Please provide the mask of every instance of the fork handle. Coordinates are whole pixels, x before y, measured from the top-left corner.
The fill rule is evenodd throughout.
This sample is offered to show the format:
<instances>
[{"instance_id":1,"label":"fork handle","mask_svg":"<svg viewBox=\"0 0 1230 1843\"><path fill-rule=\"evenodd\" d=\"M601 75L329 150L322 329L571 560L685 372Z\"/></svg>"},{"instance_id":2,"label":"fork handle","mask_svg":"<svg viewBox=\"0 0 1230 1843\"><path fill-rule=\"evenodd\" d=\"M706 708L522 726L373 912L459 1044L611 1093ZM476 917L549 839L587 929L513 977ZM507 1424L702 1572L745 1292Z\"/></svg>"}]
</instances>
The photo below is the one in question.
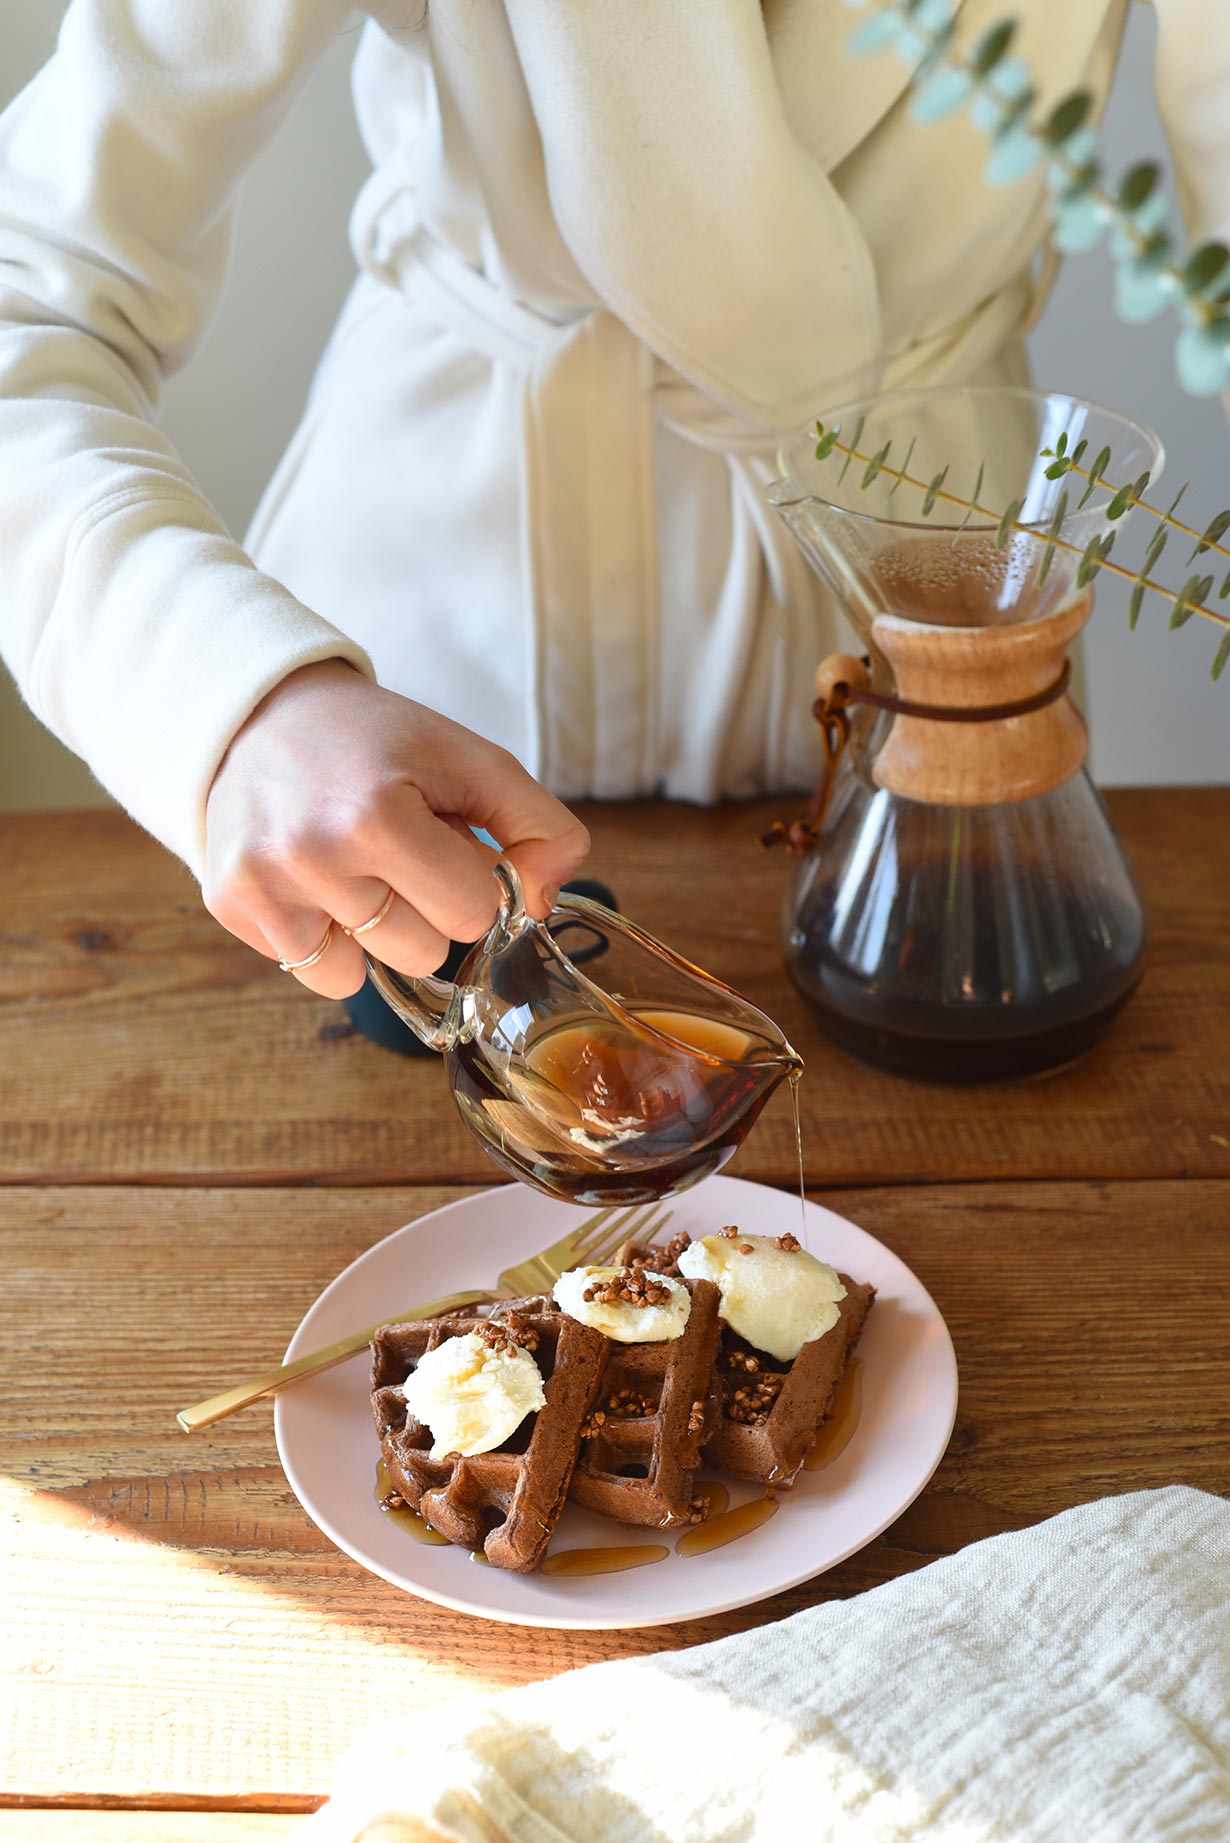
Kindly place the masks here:
<instances>
[{"instance_id":1,"label":"fork handle","mask_svg":"<svg viewBox=\"0 0 1230 1843\"><path fill-rule=\"evenodd\" d=\"M446 1295L350 1335L330 1345L273 1368L258 1376L178 1412L175 1417L182 1430L190 1433L217 1422L250 1404L307 1377L322 1373L364 1349L382 1325L428 1318L472 1304L492 1302L496 1296L486 1290L472 1290Z\"/></svg>"}]
</instances>

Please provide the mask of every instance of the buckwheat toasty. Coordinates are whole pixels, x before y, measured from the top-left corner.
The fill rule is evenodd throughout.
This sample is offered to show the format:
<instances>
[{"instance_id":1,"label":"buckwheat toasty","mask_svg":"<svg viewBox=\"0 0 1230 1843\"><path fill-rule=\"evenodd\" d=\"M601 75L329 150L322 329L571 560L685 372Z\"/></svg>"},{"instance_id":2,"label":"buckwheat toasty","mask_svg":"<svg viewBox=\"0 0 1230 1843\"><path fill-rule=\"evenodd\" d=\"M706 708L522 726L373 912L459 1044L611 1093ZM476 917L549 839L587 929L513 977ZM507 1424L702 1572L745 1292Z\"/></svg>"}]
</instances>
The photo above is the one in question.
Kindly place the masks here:
<instances>
[{"instance_id":1,"label":"buckwheat toasty","mask_svg":"<svg viewBox=\"0 0 1230 1843\"><path fill-rule=\"evenodd\" d=\"M564 1503L580 1443L582 1421L598 1389L607 1355L607 1338L572 1320L545 1298L505 1306L497 1318L464 1314L384 1327L373 1338L371 1406L385 1464L396 1491L439 1533L467 1550L482 1551L494 1566L517 1572L532 1572L543 1556ZM432 1457L432 1431L409 1410L402 1387L427 1355L453 1340L469 1337L494 1351L522 1350L531 1355L541 1378L543 1406L524 1418L497 1448L467 1456L454 1452Z\"/></svg>"},{"instance_id":2,"label":"buckwheat toasty","mask_svg":"<svg viewBox=\"0 0 1230 1843\"><path fill-rule=\"evenodd\" d=\"M717 1288L704 1280L683 1283L691 1299L683 1334L663 1342L611 1343L598 1395L582 1426L582 1446L569 1494L581 1506L625 1524L667 1528L702 1520L693 1498L693 1480L704 1435L707 1404L720 1333ZM639 1277L634 1272L621 1283L635 1288Z\"/></svg>"},{"instance_id":3,"label":"buckwheat toasty","mask_svg":"<svg viewBox=\"0 0 1230 1843\"><path fill-rule=\"evenodd\" d=\"M820 1336L806 1342L791 1360L769 1355L723 1323L707 1401L706 1434L702 1450L703 1461L715 1469L781 1489L791 1486L832 1407L835 1390L855 1347L875 1297L874 1287L839 1273L845 1296L836 1302L836 1321ZM616 1258L670 1276L680 1275L679 1259L690 1245L690 1238L683 1234L661 1247L625 1244ZM775 1244L787 1253L798 1247L793 1237L783 1237ZM722 1231L740 1247L751 1247L733 1230Z\"/></svg>"}]
</instances>

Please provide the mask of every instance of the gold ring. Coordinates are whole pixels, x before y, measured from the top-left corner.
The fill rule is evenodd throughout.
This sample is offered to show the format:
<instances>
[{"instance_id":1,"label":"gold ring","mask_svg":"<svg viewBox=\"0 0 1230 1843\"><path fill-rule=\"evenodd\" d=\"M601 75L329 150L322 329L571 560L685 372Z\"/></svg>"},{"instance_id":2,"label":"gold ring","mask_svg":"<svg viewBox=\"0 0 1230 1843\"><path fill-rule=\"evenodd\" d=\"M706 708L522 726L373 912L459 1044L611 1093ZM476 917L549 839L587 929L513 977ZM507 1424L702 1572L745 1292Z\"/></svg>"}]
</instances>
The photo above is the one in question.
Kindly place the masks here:
<instances>
[{"instance_id":1,"label":"gold ring","mask_svg":"<svg viewBox=\"0 0 1230 1843\"><path fill-rule=\"evenodd\" d=\"M278 965L283 972L295 972L312 966L322 958L331 942L334 923L330 920L323 939L314 951L304 958L295 962L289 962L279 958Z\"/></svg>"},{"instance_id":2,"label":"gold ring","mask_svg":"<svg viewBox=\"0 0 1230 1843\"><path fill-rule=\"evenodd\" d=\"M343 932L349 936L356 937L364 934L371 930L385 918L389 912L395 899L395 892L391 885L385 899L377 912L365 922L352 928L343 926Z\"/></svg>"}]
</instances>

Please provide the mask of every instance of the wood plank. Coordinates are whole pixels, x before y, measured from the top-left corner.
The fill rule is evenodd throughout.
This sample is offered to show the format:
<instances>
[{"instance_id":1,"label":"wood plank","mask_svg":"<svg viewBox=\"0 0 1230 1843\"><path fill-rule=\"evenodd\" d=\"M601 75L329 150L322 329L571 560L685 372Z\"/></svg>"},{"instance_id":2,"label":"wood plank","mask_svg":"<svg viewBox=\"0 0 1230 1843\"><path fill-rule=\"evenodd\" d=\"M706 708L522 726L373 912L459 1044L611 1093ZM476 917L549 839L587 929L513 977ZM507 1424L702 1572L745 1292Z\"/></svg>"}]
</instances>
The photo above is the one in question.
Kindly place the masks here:
<instances>
[{"instance_id":1,"label":"wood plank","mask_svg":"<svg viewBox=\"0 0 1230 1843\"><path fill-rule=\"evenodd\" d=\"M1226 1187L1211 1180L894 1188L825 1198L901 1253L940 1304L956 1341L963 1391L954 1441L929 1490L878 1540L829 1574L761 1605L674 1628L591 1634L501 1627L436 1608L364 1573L309 1524L278 1468L267 1404L189 1440L173 1426L175 1406L274 1357L311 1298L347 1261L398 1224L457 1193L434 1191L10 1190L0 1198L7 1271L0 1295L0 1338L10 1358L0 1385L0 1477L6 1515L0 1550L9 1631L0 1641L0 1783L24 1800L227 1801L304 1810L327 1791L338 1755L372 1718L471 1690L538 1679L587 1662L691 1645L877 1584L980 1537L1019 1527L1097 1495L1180 1482L1230 1493L1230 1245Z\"/></svg>"},{"instance_id":2,"label":"wood plank","mask_svg":"<svg viewBox=\"0 0 1230 1843\"><path fill-rule=\"evenodd\" d=\"M306 1816L277 1815L224 1811L195 1812L173 1807L173 1817L166 1810L39 1808L0 1809L0 1843L276 1843L308 1834Z\"/></svg>"},{"instance_id":3,"label":"wood plank","mask_svg":"<svg viewBox=\"0 0 1230 1843\"><path fill-rule=\"evenodd\" d=\"M316 999L229 937L205 914L189 875L118 813L0 817L0 1181L31 1182L287 1183L491 1182L496 1173L458 1121L438 1061L397 1058L352 1032L339 1006ZM1001 1177L1149 1177L1230 1174L1230 789L1115 793L1110 802L1153 909L1153 953L1145 984L1102 1045L1078 1066L1045 1082L978 1089L917 1086L871 1071L826 1043L813 1016L789 984L775 946L785 861L756 847L757 834L790 800L709 809L642 805L586 808L595 843L590 869L610 881L628 912L750 996L778 1019L808 1061L801 1097L808 1181L852 1185ZM788 1099L777 1095L731 1170L776 1183L791 1183L797 1159Z\"/></svg>"}]
</instances>

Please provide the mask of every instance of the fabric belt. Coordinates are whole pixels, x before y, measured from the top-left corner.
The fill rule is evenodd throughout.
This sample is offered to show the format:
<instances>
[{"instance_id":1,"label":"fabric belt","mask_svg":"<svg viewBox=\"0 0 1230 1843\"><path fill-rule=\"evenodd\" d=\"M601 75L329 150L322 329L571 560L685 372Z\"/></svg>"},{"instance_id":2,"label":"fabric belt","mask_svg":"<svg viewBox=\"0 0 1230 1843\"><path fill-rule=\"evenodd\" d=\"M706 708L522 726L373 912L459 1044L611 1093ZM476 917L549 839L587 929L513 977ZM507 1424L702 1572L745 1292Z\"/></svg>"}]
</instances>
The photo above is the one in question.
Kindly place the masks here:
<instances>
[{"instance_id":1,"label":"fabric belt","mask_svg":"<svg viewBox=\"0 0 1230 1843\"><path fill-rule=\"evenodd\" d=\"M763 455L766 477L776 438L752 430L658 362L643 342L610 312L594 308L561 325L516 300L419 225L380 255L370 245L359 252L362 265L470 346L520 375L521 538L532 646L529 700L536 746L527 767L562 796L626 797L655 790L658 777L656 737L659 591L654 486L655 422L715 452Z\"/></svg>"}]
</instances>

